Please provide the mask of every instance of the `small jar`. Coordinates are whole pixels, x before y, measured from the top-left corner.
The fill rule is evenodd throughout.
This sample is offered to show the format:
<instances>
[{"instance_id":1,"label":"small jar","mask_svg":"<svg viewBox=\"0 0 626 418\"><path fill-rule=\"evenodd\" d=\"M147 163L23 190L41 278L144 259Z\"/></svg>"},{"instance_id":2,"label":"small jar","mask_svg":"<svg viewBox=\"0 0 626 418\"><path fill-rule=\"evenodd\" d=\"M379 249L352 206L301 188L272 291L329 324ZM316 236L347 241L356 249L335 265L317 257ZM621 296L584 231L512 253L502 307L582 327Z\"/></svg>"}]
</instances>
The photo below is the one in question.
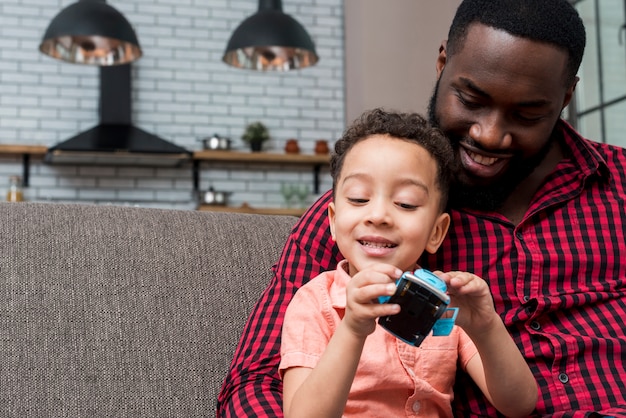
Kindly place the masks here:
<instances>
[{"instance_id":1,"label":"small jar","mask_svg":"<svg viewBox=\"0 0 626 418\"><path fill-rule=\"evenodd\" d=\"M24 200L22 186L22 182L21 177L17 176L10 176L9 181L9 188L7 194L6 200L9 202L21 202Z\"/></svg>"},{"instance_id":2,"label":"small jar","mask_svg":"<svg viewBox=\"0 0 626 418\"><path fill-rule=\"evenodd\" d=\"M315 148L314 150L315 154L324 155L322 154L326 154L330 151L329 150L328 144L326 140L317 140L315 143Z\"/></svg>"},{"instance_id":3,"label":"small jar","mask_svg":"<svg viewBox=\"0 0 626 418\"><path fill-rule=\"evenodd\" d=\"M286 141L285 148L285 152L289 154L298 154L300 151L299 144L298 146L298 141L295 139L289 139Z\"/></svg>"}]
</instances>

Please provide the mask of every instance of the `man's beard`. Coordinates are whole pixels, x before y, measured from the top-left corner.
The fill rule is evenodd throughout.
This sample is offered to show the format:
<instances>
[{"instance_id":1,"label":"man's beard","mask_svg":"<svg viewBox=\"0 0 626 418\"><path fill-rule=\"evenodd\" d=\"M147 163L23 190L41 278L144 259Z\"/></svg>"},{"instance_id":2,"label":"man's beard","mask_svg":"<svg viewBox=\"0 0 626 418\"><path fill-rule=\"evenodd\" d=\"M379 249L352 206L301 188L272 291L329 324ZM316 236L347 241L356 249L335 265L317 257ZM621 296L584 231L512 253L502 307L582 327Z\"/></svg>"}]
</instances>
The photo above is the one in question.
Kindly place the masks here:
<instances>
[{"instance_id":1,"label":"man's beard","mask_svg":"<svg viewBox=\"0 0 626 418\"><path fill-rule=\"evenodd\" d=\"M551 147L554 136L548 141L537 154L525 159L518 155L513 157L506 172L489 184L474 184L467 177L460 162L460 142L463 138L444 131L445 135L450 139L455 155L456 162L455 167L456 171L451 185L448 205L452 208L466 208L484 211L494 211L500 208L513 191L526 179L543 160ZM439 85L439 79L436 84L428 106L428 116L432 125L441 128L436 112L437 96Z\"/></svg>"}]
</instances>

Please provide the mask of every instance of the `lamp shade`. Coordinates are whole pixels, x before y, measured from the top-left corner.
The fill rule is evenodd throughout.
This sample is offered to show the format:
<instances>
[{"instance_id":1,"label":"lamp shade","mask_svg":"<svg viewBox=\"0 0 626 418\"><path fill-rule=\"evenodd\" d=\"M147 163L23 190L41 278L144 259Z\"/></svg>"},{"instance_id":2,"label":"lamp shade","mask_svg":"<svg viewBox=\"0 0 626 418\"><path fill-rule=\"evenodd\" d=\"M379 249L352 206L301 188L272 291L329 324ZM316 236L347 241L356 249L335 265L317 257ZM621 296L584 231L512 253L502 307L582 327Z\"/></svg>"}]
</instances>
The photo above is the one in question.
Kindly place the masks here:
<instances>
[{"instance_id":1,"label":"lamp shade","mask_svg":"<svg viewBox=\"0 0 626 418\"><path fill-rule=\"evenodd\" d=\"M49 24L39 48L41 52L54 58L73 63L103 66L125 64L133 61L141 57L142 53L136 34L130 24L122 14L103 0L79 0L60 11Z\"/></svg>"},{"instance_id":2,"label":"lamp shade","mask_svg":"<svg viewBox=\"0 0 626 418\"><path fill-rule=\"evenodd\" d=\"M267 70L284 71L312 66L319 60L314 44L306 30L292 17L282 12L282 4L280 0L259 0L258 12L244 20L234 31L228 43L223 59L225 63L235 67L256 70Z\"/></svg>"}]
</instances>

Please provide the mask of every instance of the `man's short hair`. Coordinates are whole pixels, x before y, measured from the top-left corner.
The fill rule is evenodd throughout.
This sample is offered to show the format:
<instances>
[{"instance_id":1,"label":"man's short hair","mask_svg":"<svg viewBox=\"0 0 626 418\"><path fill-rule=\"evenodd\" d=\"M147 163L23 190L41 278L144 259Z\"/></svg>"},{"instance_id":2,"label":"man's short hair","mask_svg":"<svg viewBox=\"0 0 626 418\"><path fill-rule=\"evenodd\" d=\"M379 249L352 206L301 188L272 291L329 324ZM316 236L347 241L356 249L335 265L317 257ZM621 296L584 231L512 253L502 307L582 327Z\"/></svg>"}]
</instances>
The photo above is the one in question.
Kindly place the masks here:
<instances>
[{"instance_id":1,"label":"man's short hair","mask_svg":"<svg viewBox=\"0 0 626 418\"><path fill-rule=\"evenodd\" d=\"M479 23L496 29L503 30L512 35L553 45L566 51L568 56L566 80L568 84L573 83L583 57L586 40L586 35L584 25L577 11L569 1L565 0L464 0L458 8L448 34L447 52L450 57L462 49L465 40L470 26L474 23Z\"/></svg>"}]
</instances>

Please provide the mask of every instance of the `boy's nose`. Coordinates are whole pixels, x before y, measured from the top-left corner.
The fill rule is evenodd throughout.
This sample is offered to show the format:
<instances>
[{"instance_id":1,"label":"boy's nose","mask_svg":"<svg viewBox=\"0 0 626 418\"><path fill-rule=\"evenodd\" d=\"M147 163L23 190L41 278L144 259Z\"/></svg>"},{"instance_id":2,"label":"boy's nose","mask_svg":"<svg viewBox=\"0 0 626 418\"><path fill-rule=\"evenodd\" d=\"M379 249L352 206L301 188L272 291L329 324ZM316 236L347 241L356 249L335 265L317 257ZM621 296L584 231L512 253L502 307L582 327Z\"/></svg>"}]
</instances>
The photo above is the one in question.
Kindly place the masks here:
<instances>
[{"instance_id":1,"label":"boy's nose","mask_svg":"<svg viewBox=\"0 0 626 418\"><path fill-rule=\"evenodd\" d=\"M370 201L370 209L368 213L367 222L378 225L381 224L390 224L391 220L389 204L385 202L379 201Z\"/></svg>"}]
</instances>

